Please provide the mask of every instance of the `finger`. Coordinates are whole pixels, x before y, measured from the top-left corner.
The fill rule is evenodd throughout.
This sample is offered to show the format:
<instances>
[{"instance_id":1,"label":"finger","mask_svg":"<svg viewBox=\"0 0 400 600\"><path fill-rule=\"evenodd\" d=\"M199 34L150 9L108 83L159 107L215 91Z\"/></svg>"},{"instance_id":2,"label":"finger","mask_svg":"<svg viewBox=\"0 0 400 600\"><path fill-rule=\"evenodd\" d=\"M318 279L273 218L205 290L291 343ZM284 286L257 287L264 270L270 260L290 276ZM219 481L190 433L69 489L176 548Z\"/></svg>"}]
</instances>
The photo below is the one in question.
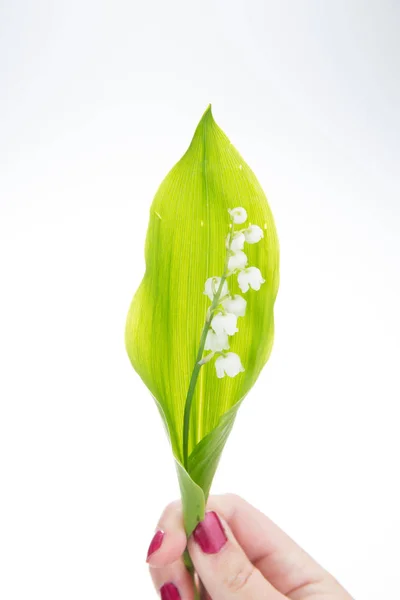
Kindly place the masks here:
<instances>
[{"instance_id":1,"label":"finger","mask_svg":"<svg viewBox=\"0 0 400 600\"><path fill-rule=\"evenodd\" d=\"M173 563L178 560L185 550L187 542L183 524L181 506L180 502L172 502L164 511L160 519L155 533L150 543L146 561L153 567L163 567Z\"/></svg>"},{"instance_id":2,"label":"finger","mask_svg":"<svg viewBox=\"0 0 400 600\"><path fill-rule=\"evenodd\" d=\"M283 595L279 592L265 579L261 573L250 561L236 540L227 523L221 520L215 511L208 511L204 519L196 528L188 543L188 549L196 570L201 580L211 597L220 600L252 600L256 598L266 600L283 600Z\"/></svg>"},{"instance_id":3,"label":"finger","mask_svg":"<svg viewBox=\"0 0 400 600\"><path fill-rule=\"evenodd\" d=\"M270 583L285 596L289 596L293 593L306 588L315 589L325 583L333 588L337 589L337 581L317 563L285 533L267 517L240 497L230 494L211 497L207 505L208 510L214 510L227 521L240 545L250 560Z\"/></svg>"},{"instance_id":4,"label":"finger","mask_svg":"<svg viewBox=\"0 0 400 600\"><path fill-rule=\"evenodd\" d=\"M182 558L164 567L150 567L150 573L156 589L159 593L162 600L194 600L193 582L185 565Z\"/></svg>"}]
</instances>

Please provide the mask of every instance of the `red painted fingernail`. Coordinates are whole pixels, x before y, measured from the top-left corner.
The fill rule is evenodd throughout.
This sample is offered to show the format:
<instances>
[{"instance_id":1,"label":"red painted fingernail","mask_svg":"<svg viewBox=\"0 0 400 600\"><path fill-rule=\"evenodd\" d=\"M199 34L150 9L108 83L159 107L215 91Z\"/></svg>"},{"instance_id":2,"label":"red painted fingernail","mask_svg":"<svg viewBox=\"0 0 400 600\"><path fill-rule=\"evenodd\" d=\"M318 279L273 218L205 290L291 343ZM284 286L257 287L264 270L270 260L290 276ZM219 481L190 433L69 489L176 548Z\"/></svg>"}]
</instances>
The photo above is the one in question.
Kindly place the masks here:
<instances>
[{"instance_id":1,"label":"red painted fingernail","mask_svg":"<svg viewBox=\"0 0 400 600\"><path fill-rule=\"evenodd\" d=\"M149 546L146 560L160 548L163 541L164 536L164 532L162 530L158 530L155 534Z\"/></svg>"},{"instance_id":2,"label":"red painted fingernail","mask_svg":"<svg viewBox=\"0 0 400 600\"><path fill-rule=\"evenodd\" d=\"M213 554L218 553L227 541L227 538L218 515L215 512L211 511L206 513L204 520L198 524L193 534L194 539L205 554Z\"/></svg>"},{"instance_id":3,"label":"red painted fingernail","mask_svg":"<svg viewBox=\"0 0 400 600\"><path fill-rule=\"evenodd\" d=\"M172 583L166 583L161 587L160 591L161 599L164 600L179 600L182 598L181 597L178 590L174 584Z\"/></svg>"}]
</instances>

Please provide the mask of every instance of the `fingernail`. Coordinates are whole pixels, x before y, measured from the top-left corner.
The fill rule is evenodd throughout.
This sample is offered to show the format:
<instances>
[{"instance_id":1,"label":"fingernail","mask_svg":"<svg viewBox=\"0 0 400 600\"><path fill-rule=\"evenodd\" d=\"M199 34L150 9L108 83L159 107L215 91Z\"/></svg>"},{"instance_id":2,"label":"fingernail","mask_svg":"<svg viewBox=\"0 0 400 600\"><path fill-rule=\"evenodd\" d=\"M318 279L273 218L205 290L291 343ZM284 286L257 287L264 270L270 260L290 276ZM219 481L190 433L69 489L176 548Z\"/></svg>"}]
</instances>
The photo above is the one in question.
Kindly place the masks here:
<instances>
[{"instance_id":1,"label":"fingernail","mask_svg":"<svg viewBox=\"0 0 400 600\"><path fill-rule=\"evenodd\" d=\"M211 511L206 513L204 520L198 524L193 534L194 539L205 554L213 554L218 553L227 541L227 538L218 515L215 512Z\"/></svg>"},{"instance_id":2,"label":"fingernail","mask_svg":"<svg viewBox=\"0 0 400 600\"><path fill-rule=\"evenodd\" d=\"M164 532L162 530L158 530L155 534L149 546L146 561L148 561L149 557L153 554L161 547L163 540L164 536Z\"/></svg>"},{"instance_id":3,"label":"fingernail","mask_svg":"<svg viewBox=\"0 0 400 600\"><path fill-rule=\"evenodd\" d=\"M181 597L178 590L174 584L172 583L167 583L162 586L160 590L161 600L179 600L182 598Z\"/></svg>"}]
</instances>

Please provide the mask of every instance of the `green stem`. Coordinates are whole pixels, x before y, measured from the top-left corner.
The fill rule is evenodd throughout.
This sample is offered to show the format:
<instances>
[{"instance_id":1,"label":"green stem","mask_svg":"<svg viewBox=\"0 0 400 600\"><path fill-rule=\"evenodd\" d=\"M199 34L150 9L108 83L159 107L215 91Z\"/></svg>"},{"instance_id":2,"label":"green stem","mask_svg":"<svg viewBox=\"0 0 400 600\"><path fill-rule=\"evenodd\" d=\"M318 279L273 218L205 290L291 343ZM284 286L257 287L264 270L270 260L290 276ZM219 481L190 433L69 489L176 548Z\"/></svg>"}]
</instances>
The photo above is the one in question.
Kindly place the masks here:
<instances>
[{"instance_id":1,"label":"green stem","mask_svg":"<svg viewBox=\"0 0 400 600\"><path fill-rule=\"evenodd\" d=\"M184 563L191 578L192 579L194 595L194 600L201 600L201 596L200 591L197 586L196 583L195 575L195 571L193 563L187 549L187 547L183 555L183 557Z\"/></svg>"},{"instance_id":2,"label":"green stem","mask_svg":"<svg viewBox=\"0 0 400 600\"><path fill-rule=\"evenodd\" d=\"M202 364L199 364L203 357L204 349L206 340L211 324L213 313L218 305L223 287L228 275L228 264L230 253L230 247L234 232L234 228L233 223L230 231L223 274L217 292L214 297L205 322L202 332L195 365L193 369L186 398L185 404L183 426L183 464L186 470L188 470L188 455L189 439L190 419L191 409L193 401L195 389Z\"/></svg>"},{"instance_id":3,"label":"green stem","mask_svg":"<svg viewBox=\"0 0 400 600\"><path fill-rule=\"evenodd\" d=\"M186 470L188 470L188 449L189 439L190 417L195 388L202 365L200 363L203 356L206 339L210 328L213 313L218 305L223 286L226 280L227 275L226 268L221 279L220 284L209 311L209 316L204 325L200 340L199 348L196 359L196 362L192 372L185 404L183 430L183 463Z\"/></svg>"},{"instance_id":4,"label":"green stem","mask_svg":"<svg viewBox=\"0 0 400 600\"><path fill-rule=\"evenodd\" d=\"M194 585L194 600L200 600L200 597L199 592L197 588L198 587Z\"/></svg>"}]
</instances>

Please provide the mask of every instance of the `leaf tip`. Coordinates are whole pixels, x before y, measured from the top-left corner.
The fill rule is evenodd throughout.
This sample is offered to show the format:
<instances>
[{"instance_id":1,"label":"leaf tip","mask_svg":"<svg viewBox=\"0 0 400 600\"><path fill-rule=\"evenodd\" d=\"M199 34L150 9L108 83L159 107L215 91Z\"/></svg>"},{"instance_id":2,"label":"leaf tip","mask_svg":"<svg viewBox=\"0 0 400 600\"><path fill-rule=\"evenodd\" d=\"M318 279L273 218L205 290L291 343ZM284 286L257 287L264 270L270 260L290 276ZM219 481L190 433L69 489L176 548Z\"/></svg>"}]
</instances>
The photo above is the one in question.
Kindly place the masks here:
<instances>
[{"instance_id":1,"label":"leaf tip","mask_svg":"<svg viewBox=\"0 0 400 600\"><path fill-rule=\"evenodd\" d=\"M206 109L201 118L198 124L191 142L189 149L199 143L200 145L204 143L204 137L205 131L211 131L215 128L216 124L213 117L211 104L209 104Z\"/></svg>"},{"instance_id":2,"label":"leaf tip","mask_svg":"<svg viewBox=\"0 0 400 600\"><path fill-rule=\"evenodd\" d=\"M212 120L213 120L212 110L212 106L210 102L207 107L201 118L200 122L203 122L209 119Z\"/></svg>"}]
</instances>

